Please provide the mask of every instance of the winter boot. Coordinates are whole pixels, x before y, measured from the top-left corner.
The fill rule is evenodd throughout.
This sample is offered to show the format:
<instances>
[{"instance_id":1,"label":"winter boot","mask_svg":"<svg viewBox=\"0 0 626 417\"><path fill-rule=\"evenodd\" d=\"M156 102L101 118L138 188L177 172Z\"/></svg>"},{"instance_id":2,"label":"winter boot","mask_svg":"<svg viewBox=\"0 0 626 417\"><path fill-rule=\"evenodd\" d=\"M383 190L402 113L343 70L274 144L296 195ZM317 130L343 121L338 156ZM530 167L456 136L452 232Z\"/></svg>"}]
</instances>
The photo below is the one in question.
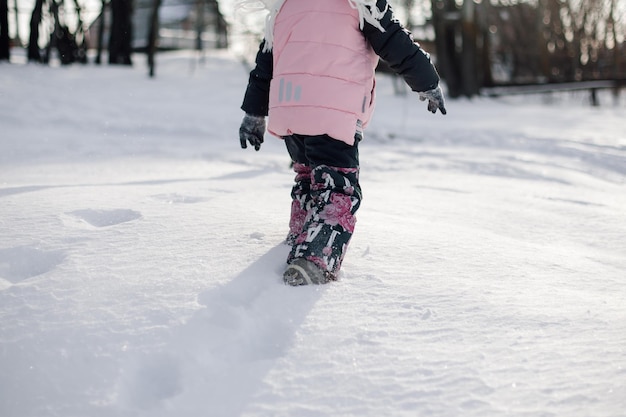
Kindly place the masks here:
<instances>
[{"instance_id":1,"label":"winter boot","mask_svg":"<svg viewBox=\"0 0 626 417\"><path fill-rule=\"evenodd\" d=\"M359 207L361 199L361 191L358 181L358 168L342 168L319 165L312 170L311 197L302 233L296 239L288 258L288 263L292 264L297 259L302 258L314 263L317 267L333 276L337 275L353 232L356 221L355 214Z\"/></svg>"},{"instance_id":2,"label":"winter boot","mask_svg":"<svg viewBox=\"0 0 626 417\"><path fill-rule=\"evenodd\" d=\"M323 271L312 262L302 258L298 258L289 264L283 276L284 283L291 286L310 285L314 285L325 284L336 279L333 275L328 272Z\"/></svg>"}]
</instances>

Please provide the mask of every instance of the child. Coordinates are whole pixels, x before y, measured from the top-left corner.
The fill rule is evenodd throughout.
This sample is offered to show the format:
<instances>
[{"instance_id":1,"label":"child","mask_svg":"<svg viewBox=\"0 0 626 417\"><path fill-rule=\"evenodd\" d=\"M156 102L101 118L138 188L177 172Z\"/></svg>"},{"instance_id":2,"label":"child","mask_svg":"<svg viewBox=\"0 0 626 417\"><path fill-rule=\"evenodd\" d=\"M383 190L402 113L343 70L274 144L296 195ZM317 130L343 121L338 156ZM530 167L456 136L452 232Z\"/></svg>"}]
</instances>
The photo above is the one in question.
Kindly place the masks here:
<instances>
[{"instance_id":1,"label":"child","mask_svg":"<svg viewBox=\"0 0 626 417\"><path fill-rule=\"evenodd\" d=\"M241 108L246 112L239 131L242 149L249 143L258 151L262 143L266 126L265 117L269 115L268 131L284 140L296 174L287 242L292 246L283 278L287 285L322 284L336 279L356 222L355 215L362 198L359 182L359 166L358 145L374 108L375 94L374 72L379 56L417 92L421 100L428 100L428 111L446 113L438 75L428 56L395 18L387 0L278 0L269 14L264 41L260 45Z\"/></svg>"}]
</instances>

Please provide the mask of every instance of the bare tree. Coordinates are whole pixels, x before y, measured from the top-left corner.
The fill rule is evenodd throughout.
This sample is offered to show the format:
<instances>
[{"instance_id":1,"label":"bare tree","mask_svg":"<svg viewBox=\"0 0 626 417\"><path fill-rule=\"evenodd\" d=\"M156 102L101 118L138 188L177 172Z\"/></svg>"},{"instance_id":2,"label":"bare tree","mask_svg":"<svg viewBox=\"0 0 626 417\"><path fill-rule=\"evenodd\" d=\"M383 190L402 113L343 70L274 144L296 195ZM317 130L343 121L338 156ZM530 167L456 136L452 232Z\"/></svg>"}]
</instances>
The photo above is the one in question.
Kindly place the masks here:
<instances>
[{"instance_id":1,"label":"bare tree","mask_svg":"<svg viewBox=\"0 0 626 417\"><path fill-rule=\"evenodd\" d=\"M15 40L19 46L23 46L20 34L19 14L18 7L18 0L14 0L14 16L15 22L14 20L15 26Z\"/></svg>"},{"instance_id":2,"label":"bare tree","mask_svg":"<svg viewBox=\"0 0 626 417\"><path fill-rule=\"evenodd\" d=\"M105 23L106 14L107 0L101 0L101 9L100 14L97 20L99 24L97 34L97 50L95 59L95 63L99 66L102 62L102 54L104 43L104 32L106 21Z\"/></svg>"},{"instance_id":3,"label":"bare tree","mask_svg":"<svg viewBox=\"0 0 626 417\"><path fill-rule=\"evenodd\" d=\"M448 87L448 94L452 97L459 97L462 93L463 88L462 83L461 68L459 64L460 59L458 55L457 40L460 30L459 24L461 16L455 0L431 0L432 10L432 21L435 33L435 45L437 57L438 68Z\"/></svg>"},{"instance_id":4,"label":"bare tree","mask_svg":"<svg viewBox=\"0 0 626 417\"><path fill-rule=\"evenodd\" d=\"M618 16L617 0L538 0L534 2L513 2L505 0L491 2L486 25L491 33L489 37L491 65L503 65L507 67L507 76L499 80L511 83L568 82L586 80L611 79L625 79L626 75L621 67L624 54L624 26L619 26L619 21L624 19L624 10Z\"/></svg>"},{"instance_id":5,"label":"bare tree","mask_svg":"<svg viewBox=\"0 0 626 417\"><path fill-rule=\"evenodd\" d=\"M132 33L133 27L132 22L133 4L133 0L110 0L112 17L109 44L109 64L115 64L132 65L131 55L132 53Z\"/></svg>"},{"instance_id":6,"label":"bare tree","mask_svg":"<svg viewBox=\"0 0 626 417\"><path fill-rule=\"evenodd\" d=\"M157 48L159 25L159 11L161 4L161 0L153 0L153 3L151 11L149 25L148 44L147 49L149 72L150 77L155 77L155 56Z\"/></svg>"},{"instance_id":7,"label":"bare tree","mask_svg":"<svg viewBox=\"0 0 626 417\"><path fill-rule=\"evenodd\" d=\"M30 61L41 62L42 60L40 49L38 44L39 38L39 26L41 22L42 16L43 6L44 0L35 0L35 4L31 15L30 24L30 32L28 48L28 60Z\"/></svg>"},{"instance_id":8,"label":"bare tree","mask_svg":"<svg viewBox=\"0 0 626 417\"><path fill-rule=\"evenodd\" d=\"M219 7L219 0L207 0L208 5L212 15L215 20L214 24L215 30L215 34L217 39L216 46L218 48L227 48L228 46L227 36L228 30L228 25Z\"/></svg>"},{"instance_id":9,"label":"bare tree","mask_svg":"<svg viewBox=\"0 0 626 417\"><path fill-rule=\"evenodd\" d=\"M10 60L10 43L8 27L8 0L0 0L0 60Z\"/></svg>"},{"instance_id":10,"label":"bare tree","mask_svg":"<svg viewBox=\"0 0 626 417\"><path fill-rule=\"evenodd\" d=\"M613 78L618 79L623 72L624 53L620 53L620 46L618 43L617 0L610 0L610 6L609 17L607 23L607 47L612 48L613 52ZM624 32L620 35L623 36ZM623 19L626 16L622 16Z\"/></svg>"}]
</instances>

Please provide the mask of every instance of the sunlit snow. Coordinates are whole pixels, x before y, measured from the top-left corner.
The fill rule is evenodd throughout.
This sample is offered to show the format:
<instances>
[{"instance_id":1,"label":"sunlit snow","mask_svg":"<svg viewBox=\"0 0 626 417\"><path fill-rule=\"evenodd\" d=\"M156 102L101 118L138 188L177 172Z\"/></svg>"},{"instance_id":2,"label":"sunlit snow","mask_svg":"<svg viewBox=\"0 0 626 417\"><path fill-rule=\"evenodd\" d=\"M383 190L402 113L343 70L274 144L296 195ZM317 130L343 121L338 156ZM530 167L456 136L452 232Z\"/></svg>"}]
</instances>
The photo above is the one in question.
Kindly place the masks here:
<instances>
[{"instance_id":1,"label":"sunlit snow","mask_svg":"<svg viewBox=\"0 0 626 417\"><path fill-rule=\"evenodd\" d=\"M245 67L227 54L209 54L203 63L192 53L159 54L156 79L148 79L142 56L136 56L134 68L83 66L65 68L18 64L0 64L0 415L4 417L79 416L283 416L434 417L497 416L620 417L626 412L626 98L601 94L601 107L590 107L587 92L546 96L449 100L447 116L429 114L415 94L395 95L390 77L378 77L378 107L360 150L364 197L354 237L338 282L322 287L289 288L281 284L293 174L283 142L268 135L261 152L240 149L237 131L243 114L239 108L248 77Z\"/></svg>"}]
</instances>

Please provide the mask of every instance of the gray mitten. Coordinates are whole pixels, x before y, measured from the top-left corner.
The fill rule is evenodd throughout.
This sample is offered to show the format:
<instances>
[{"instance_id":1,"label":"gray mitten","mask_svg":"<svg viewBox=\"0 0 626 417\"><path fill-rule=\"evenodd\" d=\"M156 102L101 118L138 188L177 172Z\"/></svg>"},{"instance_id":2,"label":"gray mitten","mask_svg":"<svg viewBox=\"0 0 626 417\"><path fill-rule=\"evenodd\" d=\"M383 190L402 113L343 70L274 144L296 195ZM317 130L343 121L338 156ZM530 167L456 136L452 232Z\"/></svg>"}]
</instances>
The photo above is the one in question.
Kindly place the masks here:
<instances>
[{"instance_id":1,"label":"gray mitten","mask_svg":"<svg viewBox=\"0 0 626 417\"><path fill-rule=\"evenodd\" d=\"M264 116L257 116L246 114L243 119L239 130L240 142L243 149L247 148L248 141L258 152L264 140L264 135L266 127L265 118Z\"/></svg>"},{"instance_id":2,"label":"gray mitten","mask_svg":"<svg viewBox=\"0 0 626 417\"><path fill-rule=\"evenodd\" d=\"M423 92L418 92L419 97L422 102L428 100L428 110L435 114L438 108L443 115L447 114L444 104L444 99L443 94L441 89L438 85L436 88Z\"/></svg>"}]
</instances>

